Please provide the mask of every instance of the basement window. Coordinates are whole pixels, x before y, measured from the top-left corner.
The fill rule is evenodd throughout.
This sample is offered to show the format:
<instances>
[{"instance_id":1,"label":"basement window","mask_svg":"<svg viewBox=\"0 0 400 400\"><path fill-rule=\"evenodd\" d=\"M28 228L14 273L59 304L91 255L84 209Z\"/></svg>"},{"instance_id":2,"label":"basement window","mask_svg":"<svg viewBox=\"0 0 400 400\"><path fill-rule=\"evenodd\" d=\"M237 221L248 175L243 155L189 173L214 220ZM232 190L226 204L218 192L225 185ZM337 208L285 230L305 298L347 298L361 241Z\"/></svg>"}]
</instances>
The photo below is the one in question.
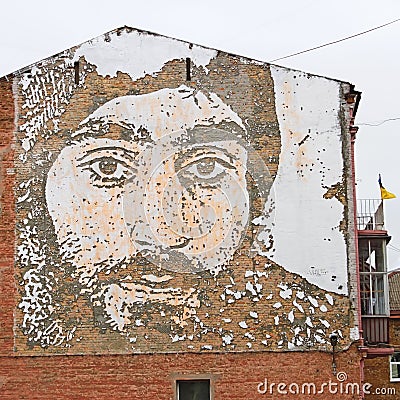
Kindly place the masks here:
<instances>
[{"instance_id":1,"label":"basement window","mask_svg":"<svg viewBox=\"0 0 400 400\"><path fill-rule=\"evenodd\" d=\"M176 383L176 394L177 392L176 400L211 400L210 393L210 380L178 380Z\"/></svg>"},{"instance_id":2,"label":"basement window","mask_svg":"<svg viewBox=\"0 0 400 400\"><path fill-rule=\"evenodd\" d=\"M393 382L400 381L400 352L394 352L390 357L390 381Z\"/></svg>"}]
</instances>

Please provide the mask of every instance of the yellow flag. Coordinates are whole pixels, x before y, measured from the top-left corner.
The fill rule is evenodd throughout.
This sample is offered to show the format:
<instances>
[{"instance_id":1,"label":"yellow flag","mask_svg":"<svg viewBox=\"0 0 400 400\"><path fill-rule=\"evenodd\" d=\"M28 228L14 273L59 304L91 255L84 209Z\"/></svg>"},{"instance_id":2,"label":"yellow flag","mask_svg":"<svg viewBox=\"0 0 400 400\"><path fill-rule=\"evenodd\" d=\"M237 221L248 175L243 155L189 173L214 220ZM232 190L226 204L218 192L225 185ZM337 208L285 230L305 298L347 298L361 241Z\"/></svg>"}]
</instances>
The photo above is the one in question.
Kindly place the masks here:
<instances>
[{"instance_id":1,"label":"yellow flag","mask_svg":"<svg viewBox=\"0 0 400 400\"><path fill-rule=\"evenodd\" d=\"M396 198L396 195L392 193L387 191L385 188L381 187L380 189L381 193L381 199L389 199Z\"/></svg>"},{"instance_id":2,"label":"yellow flag","mask_svg":"<svg viewBox=\"0 0 400 400\"><path fill-rule=\"evenodd\" d=\"M396 198L396 195L386 190L383 185L381 179L381 175L379 174L378 182L380 187L381 195L381 199L389 199Z\"/></svg>"}]
</instances>

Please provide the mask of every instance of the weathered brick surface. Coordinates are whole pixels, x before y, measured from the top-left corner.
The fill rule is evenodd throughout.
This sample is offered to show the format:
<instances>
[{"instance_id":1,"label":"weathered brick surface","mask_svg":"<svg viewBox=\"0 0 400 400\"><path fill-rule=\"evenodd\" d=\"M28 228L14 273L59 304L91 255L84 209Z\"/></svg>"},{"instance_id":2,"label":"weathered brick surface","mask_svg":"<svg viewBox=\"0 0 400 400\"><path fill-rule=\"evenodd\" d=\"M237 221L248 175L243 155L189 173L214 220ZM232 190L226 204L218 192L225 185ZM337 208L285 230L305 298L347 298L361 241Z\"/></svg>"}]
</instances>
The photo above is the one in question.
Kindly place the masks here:
<instances>
[{"instance_id":1,"label":"weathered brick surface","mask_svg":"<svg viewBox=\"0 0 400 400\"><path fill-rule=\"evenodd\" d=\"M318 391L323 383L338 382L332 374L331 345L325 341L331 331L340 330L343 336L339 344L341 351L352 343L348 328L356 326L349 297L325 291L264 257L250 254L257 226L250 224L241 247L220 275L175 273L168 284L175 288L194 288L201 295L202 307L196 311L197 320L186 315L183 307L144 306L132 307L130 325L122 334L106 323L104 312L77 283L74 268L61 259L52 221L46 206L45 191L47 174L63 148L75 140L72 135L80 122L95 110L116 97L148 94L166 88L178 88L182 85L200 92L215 94L246 122L251 142L274 178L277 173L281 143L274 101L274 87L269 67L221 52L211 61L207 71L193 66L191 81L186 81L186 63L184 58L167 62L159 73L133 81L127 74L118 73L116 77L100 77L95 67L80 58L81 83L75 84L74 68L66 67L63 60L71 55L67 52L40 64L32 77L30 72L14 77L14 95L11 81L0 80L0 153L1 157L0 272L0 399L174 399L175 380L182 376L209 377L213 383L214 399L296 398L290 394L280 395L275 387L270 395L257 393L257 385L262 382L291 384L314 383ZM346 173L343 182L326 189L325 198L335 198L346 206L351 193L350 159L348 137L343 137L343 150ZM337 355L338 370L347 373L347 382L360 383L360 356L354 344L349 349ZM138 281L144 273L154 274L155 266L131 263L119 269L98 273L98 279L118 282L129 274ZM252 204L250 220L259 215L263 202L255 183L248 177L248 189ZM345 219L341 223L342 232L347 240L349 265L354 261L353 227ZM358 395L332 394L326 386L322 394L301 395L297 398L358 398ZM109 132L110 138L119 139L127 136L126 128L114 127ZM235 333L234 341L221 343L222 331ZM295 335L299 338L297 351L286 351ZM183 317L186 324L178 325L170 322ZM348 112L346 104L342 104L341 114ZM354 264L348 270L354 273Z\"/></svg>"},{"instance_id":2,"label":"weathered brick surface","mask_svg":"<svg viewBox=\"0 0 400 400\"><path fill-rule=\"evenodd\" d=\"M211 379L214 400L287 399L358 399L358 395L346 393L332 374L331 364L332 358L330 354L315 352L287 352L279 354L267 352L260 353L210 354L133 355L115 356L62 356L40 357L14 357L0 358L0 399L5 400L25 399L29 400L44 399L115 399L170 400L174 399L175 379L202 377ZM352 348L337 357L338 371L344 371L347 375L346 383L359 383L359 355L356 348ZM299 385L299 393L278 394L277 383L287 384L286 388L282 386L280 390L288 391L291 383ZM306 386L302 395L300 386L304 383L315 383L317 393L309 395ZM264 394L259 393L256 387L267 379L268 392ZM329 385L330 381L338 386L325 386L320 390L323 383ZM292 385L291 390L296 391L296 387Z\"/></svg>"},{"instance_id":3,"label":"weathered brick surface","mask_svg":"<svg viewBox=\"0 0 400 400\"><path fill-rule=\"evenodd\" d=\"M14 156L14 103L12 89L12 83L4 79L0 79L0 185L0 292L1 296L0 307L0 354L8 354L13 351L14 337L13 326L14 320L15 296L14 264L15 258L14 249L15 237L14 233L15 221L14 188L15 183Z\"/></svg>"},{"instance_id":4,"label":"weathered brick surface","mask_svg":"<svg viewBox=\"0 0 400 400\"><path fill-rule=\"evenodd\" d=\"M395 400L399 399L400 393L400 382L390 382L389 356L383 356L364 360L364 381L372 384L371 393L365 395L365 399L382 399Z\"/></svg>"},{"instance_id":5,"label":"weathered brick surface","mask_svg":"<svg viewBox=\"0 0 400 400\"><path fill-rule=\"evenodd\" d=\"M371 394L366 395L366 399L388 399L392 400L400 398L400 382L390 382L390 356L381 356L364 360L364 371L365 381L371 383L375 389L371 391ZM400 319L394 318L389 319L389 344L393 347L395 352L400 352ZM395 393L391 393L390 390L395 391ZM375 392L377 388L379 392Z\"/></svg>"},{"instance_id":6,"label":"weathered brick surface","mask_svg":"<svg viewBox=\"0 0 400 400\"><path fill-rule=\"evenodd\" d=\"M160 312L150 304L134 308L132 319L146 322L128 329L133 341L129 342L103 322L107 317L99 309L95 310L89 296L81 296L72 267L61 261L52 222L45 203L44 189L48 172L62 148L73 140L71 136L80 122L101 105L119 96L132 95L145 95L166 88L178 88L183 85L205 93L214 93L235 111L247 125L249 140L274 178L277 172L281 143L274 101L274 85L268 65L261 65L221 52L209 64L207 74L203 69L193 67L191 81L186 81L186 60L176 60L166 63L158 74L133 81L127 74L120 73L114 78L99 76L93 66L81 59L80 63L84 84L75 85L73 70L64 68L62 58L55 58L35 75L29 87L25 89L19 84L18 107L19 143L23 143L32 124L42 123L43 127L28 139L32 150L26 152L24 146L18 146L15 160L18 173L15 192L22 198L30 190L30 199L17 205L17 246L23 247L20 253L28 252L30 259L22 255L15 260L17 279L26 284L19 287L19 298L33 291L37 281L41 281L38 305L31 305L28 314L16 308L16 349L25 354L48 352L63 353L200 351L205 344L218 351L239 350L257 351L266 349L281 350L298 334L304 349L327 348L317 338L326 331L340 330L344 336L341 345L349 345L349 327L354 325L349 297L324 291L264 257L252 257L251 248L258 226L250 224L243 242L226 269L216 277L206 273L198 274L174 273L167 287L195 289L205 304L194 312L206 328L199 329L185 306L164 307ZM127 275L139 282L142 273L153 274L155 266L131 264L126 267L112 270L109 274L97 273L99 281L123 280ZM248 188L252 204L250 220L259 215L265 199L260 198L255 182L249 177ZM327 190L326 198L336 197L341 203L346 203L344 181ZM64 101L69 101L59 122L55 124L51 107ZM107 136L117 139L127 136L126 128L113 127ZM43 302L47 288L50 296L57 299L58 306L50 312L47 308L51 302ZM31 324L26 318L31 318L40 309L43 314L51 314L51 319L41 319ZM233 329L235 339L231 344L224 346L221 337ZM292 295L284 299L279 295L285 284ZM188 339L171 341L171 337L192 337L194 331L194 338L188 343ZM256 284L263 289L263 294L251 293ZM249 328L245 331L237 326L245 322ZM66 325L61 322L55 329L52 321L66 321ZM170 324L173 319L184 320L181 324ZM248 271L255 272L253 276L245 278ZM34 278L23 278L33 271ZM33 244L32 248L28 246L27 235ZM55 343L63 343L58 348L51 347ZM328 302L326 295L330 296L334 306ZM60 76L55 84L53 76ZM230 295L224 292L231 287ZM346 220L341 228L346 230ZM40 265L45 258L45 267ZM48 336L42 334L51 330Z\"/></svg>"},{"instance_id":7,"label":"weathered brick surface","mask_svg":"<svg viewBox=\"0 0 400 400\"><path fill-rule=\"evenodd\" d=\"M389 323L389 339L391 344L398 350L400 350L400 318L390 318Z\"/></svg>"}]
</instances>

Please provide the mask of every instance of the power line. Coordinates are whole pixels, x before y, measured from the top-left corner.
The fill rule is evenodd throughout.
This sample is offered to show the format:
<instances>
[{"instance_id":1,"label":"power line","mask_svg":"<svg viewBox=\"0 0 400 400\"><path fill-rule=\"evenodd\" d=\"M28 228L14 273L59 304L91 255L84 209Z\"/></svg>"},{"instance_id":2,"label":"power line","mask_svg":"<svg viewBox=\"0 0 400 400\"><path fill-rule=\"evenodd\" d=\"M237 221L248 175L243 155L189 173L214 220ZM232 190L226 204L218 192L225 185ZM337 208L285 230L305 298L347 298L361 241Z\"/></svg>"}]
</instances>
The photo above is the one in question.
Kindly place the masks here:
<instances>
[{"instance_id":1,"label":"power line","mask_svg":"<svg viewBox=\"0 0 400 400\"><path fill-rule=\"evenodd\" d=\"M393 250L397 252L400 252L400 249L399 249L396 247L389 244L388 247L390 250Z\"/></svg>"},{"instance_id":2,"label":"power line","mask_svg":"<svg viewBox=\"0 0 400 400\"><path fill-rule=\"evenodd\" d=\"M399 19L397 19L387 23L373 28L344 38L334 41L320 45L316 47L305 50L295 53L282 57L273 60L270 62L275 62L281 60L295 56L308 52L313 51L320 48L335 44L355 37L363 35L370 32L384 27L394 23L400 21L400 17Z\"/></svg>"},{"instance_id":3,"label":"power line","mask_svg":"<svg viewBox=\"0 0 400 400\"><path fill-rule=\"evenodd\" d=\"M375 126L379 126L389 121L400 120L400 117L393 117L395 118L391 118L375 123L359 123L356 125L360 125Z\"/></svg>"}]
</instances>

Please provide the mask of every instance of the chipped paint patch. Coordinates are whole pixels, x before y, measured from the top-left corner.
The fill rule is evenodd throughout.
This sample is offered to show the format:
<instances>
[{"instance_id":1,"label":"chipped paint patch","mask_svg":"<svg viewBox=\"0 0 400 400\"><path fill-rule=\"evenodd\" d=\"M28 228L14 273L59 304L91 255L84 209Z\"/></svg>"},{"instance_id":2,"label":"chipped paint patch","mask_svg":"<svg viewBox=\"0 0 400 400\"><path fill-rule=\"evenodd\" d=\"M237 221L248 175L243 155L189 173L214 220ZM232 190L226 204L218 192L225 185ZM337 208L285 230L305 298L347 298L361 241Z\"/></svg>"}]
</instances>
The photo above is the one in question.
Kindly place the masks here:
<instances>
[{"instance_id":1,"label":"chipped paint patch","mask_svg":"<svg viewBox=\"0 0 400 400\"><path fill-rule=\"evenodd\" d=\"M208 72L207 66L213 58L217 56L217 51L169 38L138 31L124 31L116 33L112 33L105 37L101 36L83 44L76 51L73 61L77 61L81 56L85 57L86 61L96 66L98 75L109 77L115 77L118 72L127 73L134 81L148 74L155 76L168 61L190 58L195 66L204 68L205 71Z\"/></svg>"},{"instance_id":2,"label":"chipped paint patch","mask_svg":"<svg viewBox=\"0 0 400 400\"><path fill-rule=\"evenodd\" d=\"M341 130L339 122L339 109L340 83L322 78L313 77L301 72L288 70L278 67L271 67L275 87L276 107L282 138L282 150L279 162L278 174L273 185L276 197L274 220L258 221L266 226L265 232L260 233L259 238L267 247L271 235L274 239L274 247L266 255L292 272L300 274L310 282L330 291L347 294L347 266L345 238L339 228L344 214L344 206L336 199L325 199L326 188L343 181L343 168ZM265 206L269 209L272 205L270 200Z\"/></svg>"}]
</instances>

